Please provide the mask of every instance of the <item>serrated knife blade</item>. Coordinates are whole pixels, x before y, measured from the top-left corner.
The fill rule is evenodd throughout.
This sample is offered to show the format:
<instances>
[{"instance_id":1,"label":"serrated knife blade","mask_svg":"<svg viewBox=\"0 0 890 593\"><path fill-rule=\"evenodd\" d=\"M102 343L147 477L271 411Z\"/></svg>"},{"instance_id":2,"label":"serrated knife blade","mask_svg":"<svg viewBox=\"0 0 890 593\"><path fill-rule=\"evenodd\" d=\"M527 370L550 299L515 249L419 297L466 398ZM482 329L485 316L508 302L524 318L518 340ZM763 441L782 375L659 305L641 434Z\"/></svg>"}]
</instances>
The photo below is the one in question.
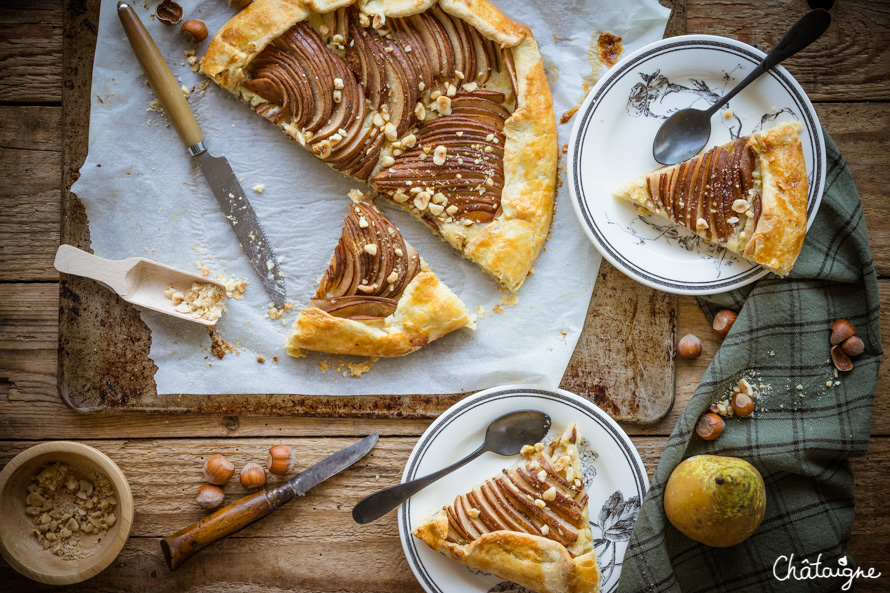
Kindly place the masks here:
<instances>
[{"instance_id":1,"label":"serrated knife blade","mask_svg":"<svg viewBox=\"0 0 890 593\"><path fill-rule=\"evenodd\" d=\"M249 260L276 307L284 307L286 300L285 283L278 261L249 201L225 157L213 157L205 148L203 135L177 82L156 45L131 5L121 0L118 4L118 15L128 39L141 66L165 113L187 147L189 155L196 160Z\"/></svg>"},{"instance_id":2,"label":"serrated knife blade","mask_svg":"<svg viewBox=\"0 0 890 593\"><path fill-rule=\"evenodd\" d=\"M194 148L201 151L192 155L202 171L224 215L229 222L244 251L276 307L284 307L286 296L285 282L278 261L250 203L226 158L211 155L200 141L197 146L188 148L191 155Z\"/></svg>"}]
</instances>

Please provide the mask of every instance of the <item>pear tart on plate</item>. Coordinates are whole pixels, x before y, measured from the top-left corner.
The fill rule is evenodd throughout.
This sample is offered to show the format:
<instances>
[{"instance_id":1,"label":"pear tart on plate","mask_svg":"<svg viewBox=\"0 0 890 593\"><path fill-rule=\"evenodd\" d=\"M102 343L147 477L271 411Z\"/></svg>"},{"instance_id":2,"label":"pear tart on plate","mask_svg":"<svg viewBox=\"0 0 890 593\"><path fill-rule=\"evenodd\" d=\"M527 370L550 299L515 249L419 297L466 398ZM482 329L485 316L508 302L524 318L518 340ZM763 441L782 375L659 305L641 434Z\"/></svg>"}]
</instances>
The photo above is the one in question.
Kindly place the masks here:
<instances>
[{"instance_id":1,"label":"pear tart on plate","mask_svg":"<svg viewBox=\"0 0 890 593\"><path fill-rule=\"evenodd\" d=\"M548 444L523 447L523 459L469 491L456 497L454 501L413 531L414 535L442 554L474 569L488 572L539 593L592 593L600 590L600 577L588 515L588 502L578 450L579 432L573 423Z\"/></svg>"},{"instance_id":2,"label":"pear tart on plate","mask_svg":"<svg viewBox=\"0 0 890 593\"><path fill-rule=\"evenodd\" d=\"M510 290L517 290L526 278L549 232L554 206L557 157L556 123L542 59L530 29L509 19L486 0L257 0L229 21L214 37L201 61L201 70L336 170L367 183L426 222L430 228Z\"/></svg>"},{"instance_id":3,"label":"pear tart on plate","mask_svg":"<svg viewBox=\"0 0 890 593\"><path fill-rule=\"evenodd\" d=\"M413 247L405 241L393 224L371 203L355 196L356 201L350 205L339 242L314 297L300 313L287 337L286 348L290 355L303 356L305 349L337 354L392 357L407 354L456 329L475 326L473 318L459 298L452 293L427 266Z\"/></svg>"},{"instance_id":4,"label":"pear tart on plate","mask_svg":"<svg viewBox=\"0 0 890 593\"><path fill-rule=\"evenodd\" d=\"M614 196L630 201L646 212L661 216L687 228L708 242L719 245L781 276L787 276L800 253L806 232L808 181L799 135L802 127L798 121L779 125L766 132L758 132L714 148L685 162L651 172L621 186L614 192Z\"/></svg>"}]
</instances>

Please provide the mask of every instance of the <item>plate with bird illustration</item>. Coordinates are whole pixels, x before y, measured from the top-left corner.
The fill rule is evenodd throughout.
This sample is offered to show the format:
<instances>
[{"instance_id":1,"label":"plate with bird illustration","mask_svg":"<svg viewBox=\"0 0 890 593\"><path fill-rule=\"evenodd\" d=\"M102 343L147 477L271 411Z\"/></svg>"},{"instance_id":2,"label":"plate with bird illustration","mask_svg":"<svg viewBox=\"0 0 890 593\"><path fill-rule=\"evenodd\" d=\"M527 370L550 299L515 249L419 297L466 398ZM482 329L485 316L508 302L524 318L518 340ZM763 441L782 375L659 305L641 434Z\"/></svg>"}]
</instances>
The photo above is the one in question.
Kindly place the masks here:
<instances>
[{"instance_id":1,"label":"plate with bird illustration","mask_svg":"<svg viewBox=\"0 0 890 593\"><path fill-rule=\"evenodd\" d=\"M649 486L647 472L634 445L617 423L590 401L564 390L512 385L483 390L462 400L444 412L423 434L410 455L402 478L403 482L421 477L454 463L479 446L489 422L507 413L518 410L538 410L551 416L551 430L542 442L547 443L574 423L579 431L578 453L582 469L593 547L597 557L603 593L613 593L617 588L625 551L644 496ZM398 509L399 532L406 557L417 579L428 593L472 592L481 593L529 593L526 589L490 574L468 568L444 556L411 534L413 530L446 505L452 504L457 496L482 483L516 462L522 456L504 457L488 452L413 496Z\"/></svg>"},{"instance_id":2,"label":"plate with bird illustration","mask_svg":"<svg viewBox=\"0 0 890 593\"><path fill-rule=\"evenodd\" d=\"M766 54L752 46L727 38L705 35L690 35L659 40L623 58L594 87L577 112L569 147L568 173L573 205L586 233L604 257L624 273L653 288L679 294L713 294L738 288L769 274L767 270L663 218L638 212L633 204L614 198L613 191L625 182L660 167L652 155L652 142L661 124L676 111L690 107L707 110L760 63ZM802 122L801 141L808 179L807 229L811 225L821 201L827 169L824 136L812 104L796 80L782 66L776 66L747 87L711 118L712 132L706 149L791 121Z\"/></svg>"}]
</instances>

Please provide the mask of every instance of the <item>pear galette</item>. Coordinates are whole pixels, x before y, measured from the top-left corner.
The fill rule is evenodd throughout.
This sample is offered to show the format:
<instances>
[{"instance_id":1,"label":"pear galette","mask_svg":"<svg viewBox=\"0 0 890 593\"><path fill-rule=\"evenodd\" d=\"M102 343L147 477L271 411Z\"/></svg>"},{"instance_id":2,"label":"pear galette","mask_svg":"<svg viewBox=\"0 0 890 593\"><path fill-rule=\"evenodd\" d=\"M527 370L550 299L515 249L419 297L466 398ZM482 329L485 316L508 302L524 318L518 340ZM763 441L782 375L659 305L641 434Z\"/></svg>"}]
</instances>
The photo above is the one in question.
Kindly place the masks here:
<instances>
[{"instance_id":1,"label":"pear galette","mask_svg":"<svg viewBox=\"0 0 890 593\"><path fill-rule=\"evenodd\" d=\"M442 283L388 219L371 203L357 197L350 206L339 242L314 297L300 313L287 338L286 347L289 354L299 356L306 349L330 353L389 357L407 354L456 329L475 326L472 316L458 297Z\"/></svg>"},{"instance_id":2,"label":"pear galette","mask_svg":"<svg viewBox=\"0 0 890 593\"><path fill-rule=\"evenodd\" d=\"M588 515L588 500L578 451L579 431L573 423L548 444L540 443L522 448L523 459L465 493L413 530L413 534L435 550L474 569L491 573L538 593L594 593L600 590L600 575Z\"/></svg>"},{"instance_id":3,"label":"pear galette","mask_svg":"<svg viewBox=\"0 0 890 593\"><path fill-rule=\"evenodd\" d=\"M781 276L787 276L801 251L806 231L807 217L808 180L799 136L802 126L798 121L779 125L766 132L758 132L714 148L685 162L651 172L621 186L614 192L614 196L630 201L647 212L659 215L687 228L710 243L719 245Z\"/></svg>"},{"instance_id":4,"label":"pear galette","mask_svg":"<svg viewBox=\"0 0 890 593\"><path fill-rule=\"evenodd\" d=\"M548 234L554 206L557 158L556 125L542 59L530 29L509 19L486 0L257 0L229 21L213 38L201 62L201 70L336 170L364 182L426 223L431 229L509 289L516 291L526 278Z\"/></svg>"}]
</instances>

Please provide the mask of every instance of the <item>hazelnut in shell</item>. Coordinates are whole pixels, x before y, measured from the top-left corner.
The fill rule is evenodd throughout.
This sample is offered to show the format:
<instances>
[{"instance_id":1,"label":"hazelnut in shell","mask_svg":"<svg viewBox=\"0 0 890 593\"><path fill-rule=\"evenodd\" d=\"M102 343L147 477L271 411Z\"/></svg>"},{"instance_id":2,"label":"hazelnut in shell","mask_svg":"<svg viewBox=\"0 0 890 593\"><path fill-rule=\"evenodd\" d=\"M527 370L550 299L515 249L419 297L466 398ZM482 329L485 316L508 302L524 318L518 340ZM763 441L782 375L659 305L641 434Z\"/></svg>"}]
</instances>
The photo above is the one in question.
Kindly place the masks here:
<instances>
[{"instance_id":1,"label":"hazelnut in shell","mask_svg":"<svg viewBox=\"0 0 890 593\"><path fill-rule=\"evenodd\" d=\"M681 359L692 359L697 358L701 355L702 349L702 345L700 339L693 334L687 334L681 338L678 344L678 354Z\"/></svg>"},{"instance_id":2,"label":"hazelnut in shell","mask_svg":"<svg viewBox=\"0 0 890 593\"><path fill-rule=\"evenodd\" d=\"M204 22L198 19L191 19L182 24L181 33L188 43L200 43L205 40L208 34L208 30Z\"/></svg>"},{"instance_id":3,"label":"hazelnut in shell","mask_svg":"<svg viewBox=\"0 0 890 593\"><path fill-rule=\"evenodd\" d=\"M182 20L184 12L182 6L171 0L163 0L156 8L156 16L158 20L167 25L172 26L176 25Z\"/></svg>"},{"instance_id":4,"label":"hazelnut in shell","mask_svg":"<svg viewBox=\"0 0 890 593\"><path fill-rule=\"evenodd\" d=\"M225 499L225 494L222 488L216 485L210 484L205 484L200 487L196 496L196 502L201 508L208 509L215 509L221 507Z\"/></svg>"},{"instance_id":5,"label":"hazelnut in shell","mask_svg":"<svg viewBox=\"0 0 890 593\"><path fill-rule=\"evenodd\" d=\"M296 460L295 455L291 448L285 445L277 445L270 448L267 460L267 468L270 473L276 475L285 475L293 470Z\"/></svg>"},{"instance_id":6,"label":"hazelnut in shell","mask_svg":"<svg viewBox=\"0 0 890 593\"><path fill-rule=\"evenodd\" d=\"M841 348L845 354L851 357L855 357L861 355L864 351L864 344L860 337L853 335L841 343Z\"/></svg>"},{"instance_id":7,"label":"hazelnut in shell","mask_svg":"<svg viewBox=\"0 0 890 593\"><path fill-rule=\"evenodd\" d=\"M724 420L718 415L714 413L707 413L702 415L696 424L695 430L701 439L708 441L714 440L720 436L724 430L725 424Z\"/></svg>"},{"instance_id":8,"label":"hazelnut in shell","mask_svg":"<svg viewBox=\"0 0 890 593\"><path fill-rule=\"evenodd\" d=\"M266 481L266 475L264 470L259 464L251 462L246 464L242 469L240 473L240 481L243 487L247 489L253 489L265 485Z\"/></svg>"},{"instance_id":9,"label":"hazelnut in shell","mask_svg":"<svg viewBox=\"0 0 890 593\"><path fill-rule=\"evenodd\" d=\"M740 392L734 394L731 405L734 414L740 417L749 417L754 411L754 402L747 394Z\"/></svg>"},{"instance_id":10,"label":"hazelnut in shell","mask_svg":"<svg viewBox=\"0 0 890 593\"><path fill-rule=\"evenodd\" d=\"M205 482L215 485L223 485L234 475L234 464L220 454L213 454L205 463L203 469Z\"/></svg>"},{"instance_id":11,"label":"hazelnut in shell","mask_svg":"<svg viewBox=\"0 0 890 593\"><path fill-rule=\"evenodd\" d=\"M715 332L721 337L725 337L731 329L737 318L737 314L730 310L721 310L715 315L712 326Z\"/></svg>"},{"instance_id":12,"label":"hazelnut in shell","mask_svg":"<svg viewBox=\"0 0 890 593\"><path fill-rule=\"evenodd\" d=\"M834 322L831 327L831 332L830 343L832 346L840 344L855 334L857 329L846 319L841 319Z\"/></svg>"}]
</instances>

